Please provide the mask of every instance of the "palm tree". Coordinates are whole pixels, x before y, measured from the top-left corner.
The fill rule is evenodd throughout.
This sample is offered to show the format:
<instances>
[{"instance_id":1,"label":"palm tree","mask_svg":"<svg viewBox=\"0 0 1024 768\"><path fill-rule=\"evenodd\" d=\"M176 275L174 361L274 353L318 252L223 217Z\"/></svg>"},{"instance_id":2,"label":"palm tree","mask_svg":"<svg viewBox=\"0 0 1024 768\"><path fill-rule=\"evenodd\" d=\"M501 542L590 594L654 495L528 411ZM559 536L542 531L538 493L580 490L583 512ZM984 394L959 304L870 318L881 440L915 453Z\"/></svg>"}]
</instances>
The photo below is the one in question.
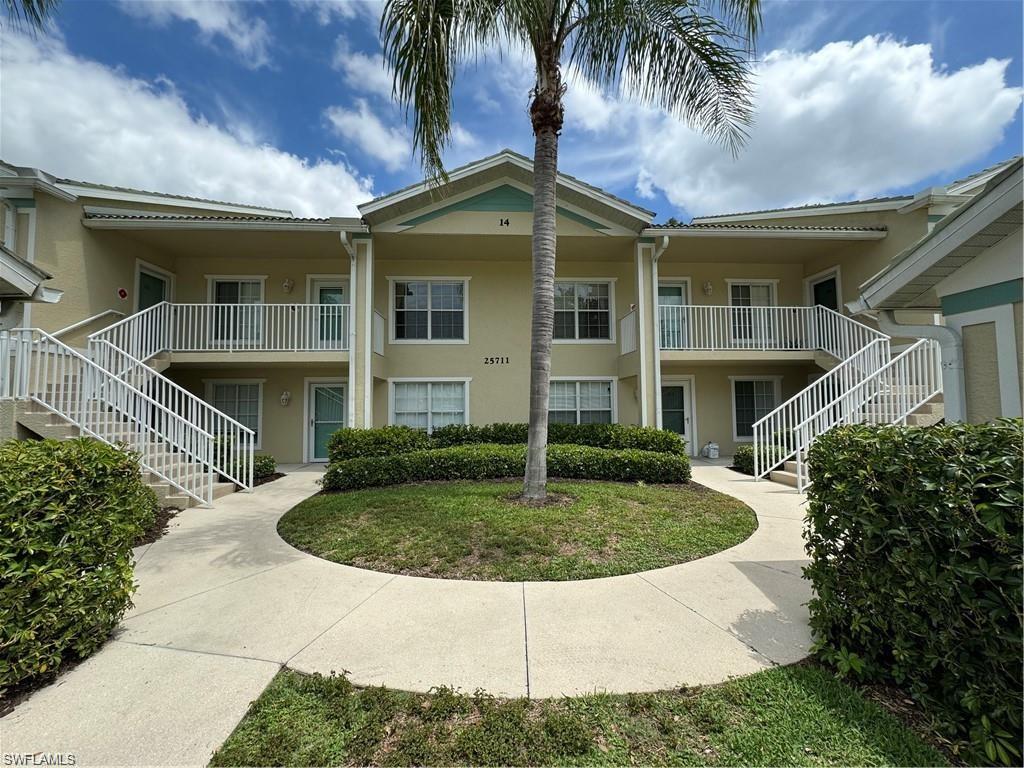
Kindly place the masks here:
<instances>
[{"instance_id":1,"label":"palm tree","mask_svg":"<svg viewBox=\"0 0 1024 768\"><path fill-rule=\"evenodd\" d=\"M12 25L17 28L26 25L35 30L41 29L60 3L60 0L2 0L6 16Z\"/></svg>"},{"instance_id":2,"label":"palm tree","mask_svg":"<svg viewBox=\"0 0 1024 768\"><path fill-rule=\"evenodd\" d=\"M642 102L662 106L735 151L745 138L752 115L749 61L760 22L760 0L387 0L380 25L385 55L394 70L394 95L413 116L413 137L429 179L447 180L441 156L451 139L452 94L457 66L492 46L513 50L523 46L534 55L536 81L531 92L530 117L535 138L532 255L533 294L528 448L523 498L532 502L546 498L549 379L554 312L553 296L556 249L556 191L558 140L564 122L562 65L571 65L595 84Z\"/></svg>"}]
</instances>

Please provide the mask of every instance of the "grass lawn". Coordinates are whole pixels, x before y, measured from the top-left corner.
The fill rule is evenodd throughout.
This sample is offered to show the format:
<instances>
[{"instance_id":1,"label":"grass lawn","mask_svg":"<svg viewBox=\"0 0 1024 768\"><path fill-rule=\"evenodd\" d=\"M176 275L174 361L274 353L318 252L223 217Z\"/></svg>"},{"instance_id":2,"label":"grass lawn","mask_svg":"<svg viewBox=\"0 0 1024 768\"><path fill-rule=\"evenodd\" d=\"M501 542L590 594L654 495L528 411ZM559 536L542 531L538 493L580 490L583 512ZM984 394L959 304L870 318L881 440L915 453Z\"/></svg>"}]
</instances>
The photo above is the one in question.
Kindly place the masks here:
<instances>
[{"instance_id":1,"label":"grass lawn","mask_svg":"<svg viewBox=\"0 0 1024 768\"><path fill-rule=\"evenodd\" d=\"M624 574L658 568L705 556L740 543L756 529L754 513L738 500L692 483L684 486L649 486L636 484L584 481L551 483L549 492L563 496L561 503L531 508L509 498L519 490L519 481L428 483L314 496L284 514L277 528L283 538L298 548L336 562L387 572L434 577L497 580L572 580Z\"/></svg>"},{"instance_id":2,"label":"grass lawn","mask_svg":"<svg viewBox=\"0 0 1024 768\"><path fill-rule=\"evenodd\" d=\"M345 678L308 677L287 669L277 676L210 763L217 766L268 765L690 765L878 765L913 766L948 765L945 758L887 712L823 670L805 665L774 669L710 688L652 694L600 695L554 700L502 700L456 694L443 688L431 695L405 693L382 688L356 689Z\"/></svg>"}]
</instances>

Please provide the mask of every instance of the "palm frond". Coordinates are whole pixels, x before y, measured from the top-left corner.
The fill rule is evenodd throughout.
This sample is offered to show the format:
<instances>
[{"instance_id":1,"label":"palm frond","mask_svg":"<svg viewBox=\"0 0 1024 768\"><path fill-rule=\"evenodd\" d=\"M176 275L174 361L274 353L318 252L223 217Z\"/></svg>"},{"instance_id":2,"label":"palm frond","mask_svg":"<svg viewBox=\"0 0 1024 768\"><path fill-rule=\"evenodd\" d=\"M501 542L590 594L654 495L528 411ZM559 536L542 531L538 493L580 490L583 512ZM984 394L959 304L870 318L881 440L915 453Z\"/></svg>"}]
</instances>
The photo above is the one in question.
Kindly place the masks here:
<instances>
[{"instance_id":1,"label":"palm frond","mask_svg":"<svg viewBox=\"0 0 1024 768\"><path fill-rule=\"evenodd\" d=\"M735 153L747 137L746 129L753 119L750 58L759 21L759 0L710 0L704 3L693 0L595 0L579 5L577 17L569 24L567 44L569 59L583 75L596 84L678 114L714 140L723 142Z\"/></svg>"},{"instance_id":2,"label":"palm frond","mask_svg":"<svg viewBox=\"0 0 1024 768\"><path fill-rule=\"evenodd\" d=\"M509 27L498 23L504 3L485 0L389 0L385 6L381 22L381 35L385 58L394 71L393 94L406 113L413 116L413 149L419 150L424 171L430 180L448 180L443 163L443 152L450 142L452 129L452 94L457 66L461 61L471 57L489 42L508 37Z\"/></svg>"},{"instance_id":3,"label":"palm frond","mask_svg":"<svg viewBox=\"0 0 1024 768\"><path fill-rule=\"evenodd\" d=\"M20 28L27 26L33 30L41 29L60 3L60 0L2 0L6 16L14 28Z\"/></svg>"}]
</instances>

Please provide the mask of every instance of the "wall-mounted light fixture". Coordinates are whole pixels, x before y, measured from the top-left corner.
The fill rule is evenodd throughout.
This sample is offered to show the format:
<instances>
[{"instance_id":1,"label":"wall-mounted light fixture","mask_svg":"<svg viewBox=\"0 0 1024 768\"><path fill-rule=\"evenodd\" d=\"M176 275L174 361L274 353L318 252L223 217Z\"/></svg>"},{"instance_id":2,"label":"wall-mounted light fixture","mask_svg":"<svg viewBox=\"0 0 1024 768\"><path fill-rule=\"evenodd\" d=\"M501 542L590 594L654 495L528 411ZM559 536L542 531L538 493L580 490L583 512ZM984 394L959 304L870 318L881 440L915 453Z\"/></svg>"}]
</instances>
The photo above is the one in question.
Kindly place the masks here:
<instances>
[{"instance_id":1,"label":"wall-mounted light fixture","mask_svg":"<svg viewBox=\"0 0 1024 768\"><path fill-rule=\"evenodd\" d=\"M290 391L286 390L281 393L280 402L282 406L287 407L289 404L292 396Z\"/></svg>"},{"instance_id":2,"label":"wall-mounted light fixture","mask_svg":"<svg viewBox=\"0 0 1024 768\"><path fill-rule=\"evenodd\" d=\"M703 285L703 292L705 296L711 296L713 292L713 285L711 281L706 281Z\"/></svg>"},{"instance_id":3,"label":"wall-mounted light fixture","mask_svg":"<svg viewBox=\"0 0 1024 768\"><path fill-rule=\"evenodd\" d=\"M294 287L294 282L291 278L287 278L283 281L282 286L283 292L286 294L290 294Z\"/></svg>"}]
</instances>

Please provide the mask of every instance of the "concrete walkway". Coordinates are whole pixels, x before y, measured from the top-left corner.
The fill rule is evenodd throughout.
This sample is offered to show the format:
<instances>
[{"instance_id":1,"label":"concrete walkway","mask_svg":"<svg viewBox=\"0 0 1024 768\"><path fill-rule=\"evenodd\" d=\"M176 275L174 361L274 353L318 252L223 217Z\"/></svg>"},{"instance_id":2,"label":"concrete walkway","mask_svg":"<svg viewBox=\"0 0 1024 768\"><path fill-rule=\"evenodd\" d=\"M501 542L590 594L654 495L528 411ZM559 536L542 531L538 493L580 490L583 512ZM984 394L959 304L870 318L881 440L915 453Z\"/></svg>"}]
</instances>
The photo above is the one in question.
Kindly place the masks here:
<instances>
[{"instance_id":1,"label":"concrete walkway","mask_svg":"<svg viewBox=\"0 0 1024 768\"><path fill-rule=\"evenodd\" d=\"M288 476L247 494L233 494L218 501L215 509L193 509L178 515L168 536L138 551L136 603L112 643L0 720L0 753L74 753L78 765L204 765L282 664L305 672L345 672L354 683L422 691L443 684L501 695L547 697L598 691L647 691L718 682L803 658L810 643L806 609L810 586L801 578L803 497L772 482L756 483L723 467L696 460L693 479L745 501L758 514L759 528L748 540L731 549L697 561L640 574L584 581L508 583L441 580L389 575L334 564L296 551L277 536L275 523L286 510L318 490L319 466L285 468Z\"/></svg>"}]
</instances>

